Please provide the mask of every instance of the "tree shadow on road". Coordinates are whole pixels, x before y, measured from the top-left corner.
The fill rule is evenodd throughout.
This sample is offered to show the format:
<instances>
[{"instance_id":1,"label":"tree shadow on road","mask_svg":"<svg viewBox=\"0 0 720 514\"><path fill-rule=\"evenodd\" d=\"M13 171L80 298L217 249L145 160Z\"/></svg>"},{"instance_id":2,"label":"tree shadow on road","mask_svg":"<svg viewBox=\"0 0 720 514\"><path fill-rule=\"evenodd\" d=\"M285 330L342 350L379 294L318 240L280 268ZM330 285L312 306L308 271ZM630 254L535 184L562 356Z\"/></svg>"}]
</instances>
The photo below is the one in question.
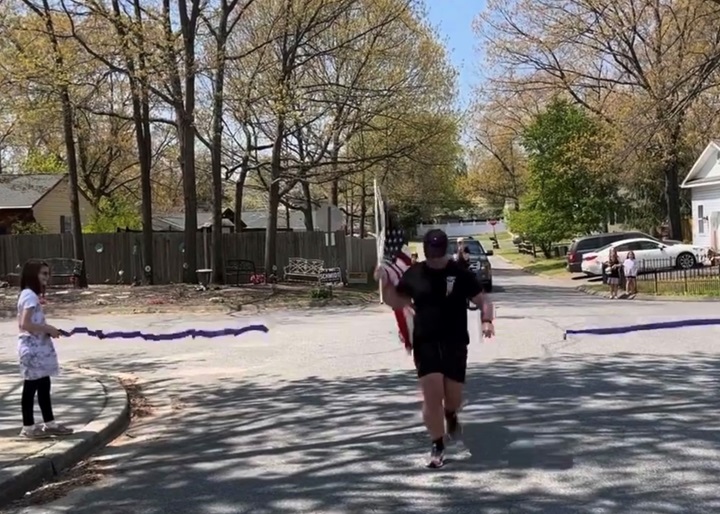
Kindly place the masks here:
<instances>
[{"instance_id":1,"label":"tree shadow on road","mask_svg":"<svg viewBox=\"0 0 720 514\"><path fill-rule=\"evenodd\" d=\"M75 513L245 512L254 514L408 512L523 512L684 513L718 511L718 450L720 421L718 391L720 368L714 355L698 354L675 357L620 354L609 358L566 355L548 359L496 361L469 369L464 440L470 455L450 454L454 461L441 471L428 471L421 466L429 442L420 426L417 384L413 373L382 370L368 377L341 377L331 380L314 377L293 381L260 379L228 381L220 388L177 390L185 407L162 439L140 444L134 458L119 470L112 487L91 491L71 510ZM127 446L107 451L128 452Z\"/></svg>"}]
</instances>

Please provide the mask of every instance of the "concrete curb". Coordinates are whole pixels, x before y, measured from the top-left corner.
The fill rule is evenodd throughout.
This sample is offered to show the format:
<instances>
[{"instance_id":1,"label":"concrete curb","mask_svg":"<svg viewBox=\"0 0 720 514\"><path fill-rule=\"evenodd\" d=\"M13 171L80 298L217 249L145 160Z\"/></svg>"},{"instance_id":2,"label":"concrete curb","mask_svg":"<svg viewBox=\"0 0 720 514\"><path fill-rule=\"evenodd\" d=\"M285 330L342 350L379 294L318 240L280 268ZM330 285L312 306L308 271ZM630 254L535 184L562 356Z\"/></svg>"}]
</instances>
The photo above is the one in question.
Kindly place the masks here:
<instances>
[{"instance_id":1,"label":"concrete curb","mask_svg":"<svg viewBox=\"0 0 720 514\"><path fill-rule=\"evenodd\" d=\"M105 402L100 415L89 423L78 432L82 438L60 440L46 449L23 460L20 464L7 468L13 478L0 484L0 508L20 498L27 492L39 486L44 482L56 476L62 471L73 466L120 435L130 423L130 407L128 395L118 379L78 368L68 368L77 373L87 375L89 380L96 380L101 386L105 394Z\"/></svg>"},{"instance_id":2,"label":"concrete curb","mask_svg":"<svg viewBox=\"0 0 720 514\"><path fill-rule=\"evenodd\" d=\"M686 302L711 303L720 302L720 298L712 297L686 296L658 296L643 294L639 294L631 301L670 302ZM586 286L579 286L575 288L581 292L589 295L608 298L607 292L599 291L591 289Z\"/></svg>"}]
</instances>

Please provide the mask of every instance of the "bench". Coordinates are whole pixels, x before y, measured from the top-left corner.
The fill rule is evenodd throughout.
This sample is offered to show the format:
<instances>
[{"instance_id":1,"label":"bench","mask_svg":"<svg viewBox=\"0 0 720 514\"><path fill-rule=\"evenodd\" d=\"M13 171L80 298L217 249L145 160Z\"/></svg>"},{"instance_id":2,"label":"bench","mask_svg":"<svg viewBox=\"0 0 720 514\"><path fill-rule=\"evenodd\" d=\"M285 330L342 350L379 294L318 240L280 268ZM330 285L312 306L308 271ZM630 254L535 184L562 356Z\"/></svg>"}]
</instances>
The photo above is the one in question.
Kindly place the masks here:
<instances>
[{"instance_id":1,"label":"bench","mask_svg":"<svg viewBox=\"0 0 720 514\"><path fill-rule=\"evenodd\" d=\"M289 264L283 268L283 275L285 280L310 280L319 281L322 274L325 269L324 260L299 258L289 258Z\"/></svg>"},{"instance_id":2,"label":"bench","mask_svg":"<svg viewBox=\"0 0 720 514\"><path fill-rule=\"evenodd\" d=\"M84 263L83 261L70 258L49 258L45 259L40 259L47 263L50 268L50 279L54 283L53 279L57 278L70 279L64 283L69 282L74 285L77 278L81 275Z\"/></svg>"},{"instance_id":3,"label":"bench","mask_svg":"<svg viewBox=\"0 0 720 514\"><path fill-rule=\"evenodd\" d=\"M226 283L230 283L229 277L233 275L235 276L235 286L239 285L242 283L246 284L252 282L252 277L257 274L255 264L253 261L242 259L228 259L225 264ZM241 282L241 278L245 279Z\"/></svg>"}]
</instances>

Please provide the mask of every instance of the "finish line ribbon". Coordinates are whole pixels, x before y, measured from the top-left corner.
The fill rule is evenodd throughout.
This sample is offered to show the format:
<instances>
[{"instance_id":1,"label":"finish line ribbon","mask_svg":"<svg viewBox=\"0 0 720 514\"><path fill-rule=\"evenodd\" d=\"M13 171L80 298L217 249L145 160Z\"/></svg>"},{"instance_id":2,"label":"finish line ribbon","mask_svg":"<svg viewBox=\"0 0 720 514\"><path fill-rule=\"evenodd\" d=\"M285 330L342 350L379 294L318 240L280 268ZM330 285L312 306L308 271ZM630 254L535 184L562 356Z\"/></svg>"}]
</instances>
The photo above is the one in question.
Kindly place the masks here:
<instances>
[{"instance_id":1,"label":"finish line ribbon","mask_svg":"<svg viewBox=\"0 0 720 514\"><path fill-rule=\"evenodd\" d=\"M694 319L652 323L613 327L585 329L570 330L566 330L562 339L566 340L568 335L578 335L582 334L595 335L606 335L623 334L633 332L688 327L705 326L720 325L720 318L711 318L707 319Z\"/></svg>"},{"instance_id":2,"label":"finish line ribbon","mask_svg":"<svg viewBox=\"0 0 720 514\"><path fill-rule=\"evenodd\" d=\"M217 330L209 330L189 329L178 332L162 334L147 333L139 331L119 331L105 332L101 330L93 330L86 327L76 327L69 331L61 330L59 331L61 335L67 337L78 334L86 335L100 339L142 339L148 341L164 341L179 340L187 338L213 338L231 336L240 336L250 332L257 332L268 333L269 329L265 325L259 324L245 326L240 328L228 328Z\"/></svg>"}]
</instances>

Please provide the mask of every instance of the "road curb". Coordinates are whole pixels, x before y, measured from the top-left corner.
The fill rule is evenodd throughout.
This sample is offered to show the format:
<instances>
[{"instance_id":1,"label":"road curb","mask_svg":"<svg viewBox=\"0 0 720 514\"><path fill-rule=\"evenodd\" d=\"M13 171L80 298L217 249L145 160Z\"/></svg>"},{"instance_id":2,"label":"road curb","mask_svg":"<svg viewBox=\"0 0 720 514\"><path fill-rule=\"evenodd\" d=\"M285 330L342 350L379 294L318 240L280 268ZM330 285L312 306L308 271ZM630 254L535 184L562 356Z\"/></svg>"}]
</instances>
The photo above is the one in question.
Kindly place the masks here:
<instances>
[{"instance_id":1,"label":"road curb","mask_svg":"<svg viewBox=\"0 0 720 514\"><path fill-rule=\"evenodd\" d=\"M686 303L690 302L705 303L713 303L720 302L720 298L712 297L684 296L657 296L651 295L639 294L631 301L670 302ZM590 289L586 286L577 286L576 289L585 294L604 298L608 298L607 293L606 292Z\"/></svg>"},{"instance_id":2,"label":"road curb","mask_svg":"<svg viewBox=\"0 0 720 514\"><path fill-rule=\"evenodd\" d=\"M7 468L12 478L0 484L0 508L20 498L27 492L56 476L64 470L73 466L120 435L130 423L130 405L127 393L117 378L78 368L65 368L75 373L86 375L88 379L97 381L103 389L105 396L105 401L101 414L77 432L83 436L77 439L60 440L48 448L23 460L21 464Z\"/></svg>"}]
</instances>

